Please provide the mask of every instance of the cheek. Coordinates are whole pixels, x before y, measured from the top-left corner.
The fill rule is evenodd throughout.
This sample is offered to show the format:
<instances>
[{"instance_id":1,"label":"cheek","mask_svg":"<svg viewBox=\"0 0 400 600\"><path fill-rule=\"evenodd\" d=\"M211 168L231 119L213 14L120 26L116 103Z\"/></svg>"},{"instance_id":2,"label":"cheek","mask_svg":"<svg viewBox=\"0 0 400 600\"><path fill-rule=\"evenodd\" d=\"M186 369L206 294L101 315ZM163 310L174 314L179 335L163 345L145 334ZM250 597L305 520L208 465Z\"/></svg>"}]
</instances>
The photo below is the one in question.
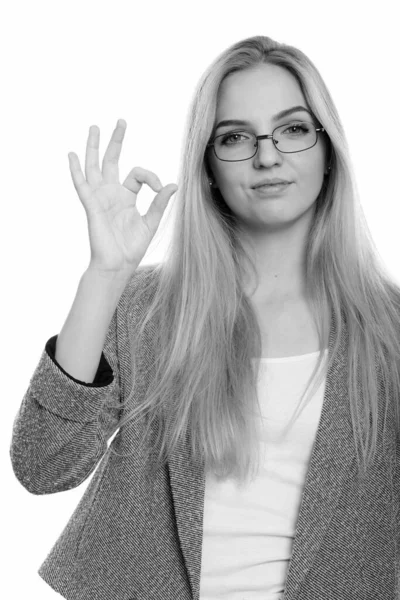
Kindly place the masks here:
<instances>
[{"instance_id":1,"label":"cheek","mask_svg":"<svg viewBox=\"0 0 400 600\"><path fill-rule=\"evenodd\" d=\"M299 166L297 171L298 175L298 181L299 185L306 186L313 188L322 184L324 175L324 163L321 156L317 155L313 160L305 162L303 165Z\"/></svg>"},{"instance_id":2,"label":"cheek","mask_svg":"<svg viewBox=\"0 0 400 600\"><path fill-rule=\"evenodd\" d=\"M240 163L235 164L233 163L229 164L227 163L219 168L217 172L217 176L220 183L224 188L234 190L239 190L247 185L251 185L251 181L249 181L249 175L248 170L242 169L241 170ZM257 180L257 174L252 178Z\"/></svg>"},{"instance_id":3,"label":"cheek","mask_svg":"<svg viewBox=\"0 0 400 600\"><path fill-rule=\"evenodd\" d=\"M306 172L300 177L296 183L297 192L306 204L309 204L314 202L320 193L323 184L324 178L322 169L319 170L314 168Z\"/></svg>"},{"instance_id":4,"label":"cheek","mask_svg":"<svg viewBox=\"0 0 400 600\"><path fill-rule=\"evenodd\" d=\"M224 198L228 197L232 198L239 193L243 183L237 175L230 173L228 173L222 169L217 170L219 171L214 171L214 179L217 187Z\"/></svg>"}]
</instances>

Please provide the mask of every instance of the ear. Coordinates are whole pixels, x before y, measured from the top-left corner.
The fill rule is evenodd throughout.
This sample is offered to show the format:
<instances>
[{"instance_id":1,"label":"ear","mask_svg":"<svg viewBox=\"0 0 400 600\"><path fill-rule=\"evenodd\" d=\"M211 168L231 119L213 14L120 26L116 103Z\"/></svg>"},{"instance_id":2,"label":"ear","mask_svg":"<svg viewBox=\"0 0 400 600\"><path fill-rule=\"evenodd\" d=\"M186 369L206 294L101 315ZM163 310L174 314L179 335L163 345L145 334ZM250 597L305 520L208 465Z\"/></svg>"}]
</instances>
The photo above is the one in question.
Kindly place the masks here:
<instances>
[{"instance_id":1,"label":"ear","mask_svg":"<svg viewBox=\"0 0 400 600\"><path fill-rule=\"evenodd\" d=\"M212 170L208 160L206 156L204 162L205 169L209 183L210 183L210 188L217 188Z\"/></svg>"}]
</instances>

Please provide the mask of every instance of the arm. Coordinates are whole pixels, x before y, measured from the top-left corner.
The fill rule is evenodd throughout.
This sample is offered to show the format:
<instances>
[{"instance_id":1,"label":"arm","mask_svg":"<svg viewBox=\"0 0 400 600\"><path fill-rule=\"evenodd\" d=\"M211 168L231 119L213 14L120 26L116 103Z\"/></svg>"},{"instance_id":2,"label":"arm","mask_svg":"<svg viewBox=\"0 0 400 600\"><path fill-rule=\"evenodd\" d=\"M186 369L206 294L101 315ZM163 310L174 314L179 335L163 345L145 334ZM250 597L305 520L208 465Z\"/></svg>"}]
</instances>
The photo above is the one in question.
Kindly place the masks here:
<instances>
[{"instance_id":1,"label":"arm","mask_svg":"<svg viewBox=\"0 0 400 600\"><path fill-rule=\"evenodd\" d=\"M86 311L95 307L95 300L90 297L90 282L94 291L99 292L98 285L86 278L82 286L82 281L69 316L60 335L49 338L14 421L10 453L13 470L20 483L32 494L47 494L71 489L80 485L94 470L107 449L107 443L120 419L120 387L119 382L120 368L118 356L118 335L125 326L125 310L126 296L118 290L116 294L103 294L104 302L97 302L97 317L85 318ZM61 353L57 355L57 345L63 332L64 347L60 345ZM66 367L73 371L75 376L67 372ZM64 367L55 359L56 355ZM94 326L95 332L90 334Z\"/></svg>"}]
</instances>

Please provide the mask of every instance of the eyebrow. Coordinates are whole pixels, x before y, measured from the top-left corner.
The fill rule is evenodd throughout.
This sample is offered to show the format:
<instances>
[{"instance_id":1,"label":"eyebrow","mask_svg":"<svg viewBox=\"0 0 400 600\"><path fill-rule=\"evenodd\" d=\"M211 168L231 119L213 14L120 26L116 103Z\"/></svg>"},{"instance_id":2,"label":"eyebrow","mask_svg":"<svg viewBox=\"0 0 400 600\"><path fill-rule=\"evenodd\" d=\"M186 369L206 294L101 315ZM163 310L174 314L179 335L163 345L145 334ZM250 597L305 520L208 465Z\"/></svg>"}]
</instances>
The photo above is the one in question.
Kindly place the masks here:
<instances>
[{"instance_id":1,"label":"eyebrow","mask_svg":"<svg viewBox=\"0 0 400 600\"><path fill-rule=\"evenodd\" d=\"M282 118L287 116L295 112L304 111L308 113L313 116L311 112L305 107L298 105L300 106L295 106L284 110L276 114L272 119L273 121L277 121ZM219 128L224 126L241 125L248 126L252 124L249 121L236 119L232 119L228 120L223 120L219 122L214 131L215 131Z\"/></svg>"}]
</instances>

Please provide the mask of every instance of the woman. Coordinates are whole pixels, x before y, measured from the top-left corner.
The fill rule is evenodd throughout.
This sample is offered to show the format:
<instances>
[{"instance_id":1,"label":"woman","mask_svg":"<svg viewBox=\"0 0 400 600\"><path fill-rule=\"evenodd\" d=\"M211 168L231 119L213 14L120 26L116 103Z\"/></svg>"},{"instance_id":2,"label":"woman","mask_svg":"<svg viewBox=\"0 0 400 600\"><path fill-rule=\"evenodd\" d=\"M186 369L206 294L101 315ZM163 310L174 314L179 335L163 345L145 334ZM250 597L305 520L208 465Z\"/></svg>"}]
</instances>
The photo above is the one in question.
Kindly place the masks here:
<instances>
[{"instance_id":1,"label":"woman","mask_svg":"<svg viewBox=\"0 0 400 600\"><path fill-rule=\"evenodd\" d=\"M99 129L91 127L86 156L86 182L75 154L70 154L72 178L88 218L92 257L63 330L48 341L14 423L11 457L15 474L24 487L34 494L56 493L79 486L101 463L68 524L39 570L40 577L69 600L188 599L254 600L398 597L400 552L399 290L379 262L359 204L344 132L331 96L315 66L300 50L260 35L235 43L218 57L200 79L188 116L171 244L163 264L139 267L176 185L162 186L155 173L135 167L120 186L117 166L126 124L119 120L100 169L98 163ZM143 218L135 209L136 196L144 182L159 192ZM274 187L275 177L288 183ZM108 449L106 441L118 430Z\"/></svg>"}]
</instances>

